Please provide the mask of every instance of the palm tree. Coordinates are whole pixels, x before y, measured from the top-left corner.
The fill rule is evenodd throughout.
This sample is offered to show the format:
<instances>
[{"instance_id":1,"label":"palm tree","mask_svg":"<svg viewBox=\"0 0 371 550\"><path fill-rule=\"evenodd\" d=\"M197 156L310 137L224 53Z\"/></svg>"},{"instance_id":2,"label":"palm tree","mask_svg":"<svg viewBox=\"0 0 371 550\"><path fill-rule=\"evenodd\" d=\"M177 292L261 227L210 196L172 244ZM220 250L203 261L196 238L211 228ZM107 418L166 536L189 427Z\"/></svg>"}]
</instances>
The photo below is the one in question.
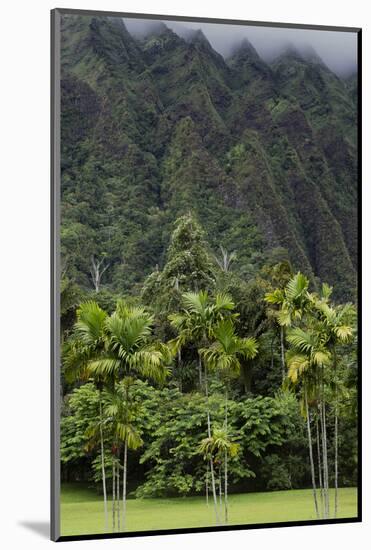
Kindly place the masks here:
<instances>
[{"instance_id":1,"label":"palm tree","mask_svg":"<svg viewBox=\"0 0 371 550\"><path fill-rule=\"evenodd\" d=\"M151 379L156 382L163 383L168 375L171 356L169 348L164 344L150 341L152 333L153 318L143 307L130 306L119 300L115 311L105 322L106 339L104 352L98 357L88 362L87 369L94 376L101 376L111 381L110 388L113 395L115 395L115 386L118 381L130 376ZM129 423L125 429L120 422L121 437L124 442L124 472L123 525L125 525L126 505L126 471L127 449L130 444L136 445L137 440L135 433L130 427ZM115 504L113 504L113 523L115 516ZM118 438L118 432L114 430L114 438ZM115 484L113 480L113 496L115 491ZM117 468L121 467L118 460Z\"/></svg>"},{"instance_id":2,"label":"palm tree","mask_svg":"<svg viewBox=\"0 0 371 550\"><path fill-rule=\"evenodd\" d=\"M338 358L337 347L349 343L353 337L353 330L351 325L354 319L355 314L355 310L352 304L341 305L333 307L328 303L332 288L324 284L322 288L321 298L313 300L314 306L323 325L323 329L326 335L327 342L327 346L332 355L333 379L335 390L335 411L334 434L334 440L335 456L334 461L335 473L334 477L335 491L334 516L336 519L338 510L338 396L339 382L337 373L338 369Z\"/></svg>"},{"instance_id":3,"label":"palm tree","mask_svg":"<svg viewBox=\"0 0 371 550\"><path fill-rule=\"evenodd\" d=\"M307 428L313 492L316 514L319 518L319 511L316 490L315 474L313 457L310 421L309 399L315 400L319 402L320 417L322 430L323 479L324 489L325 513L325 518L329 517L328 474L327 447L326 420L324 386L325 382L324 377L324 366L330 365L330 355L326 347L326 341L321 328L316 325L307 326L306 330L299 327L292 328L288 331L287 338L288 342L292 345L292 349L287 353L288 369L288 378L294 384L301 383L302 391L302 403L305 414Z\"/></svg>"},{"instance_id":4,"label":"palm tree","mask_svg":"<svg viewBox=\"0 0 371 550\"><path fill-rule=\"evenodd\" d=\"M285 332L291 325L293 321L301 319L309 304L309 292L308 294L309 281L304 275L298 272L295 276L291 277L284 289L278 288L271 292L265 294L265 302L279 307L278 311L273 309L272 313L275 318L279 328L280 334L280 353L281 361L282 381L284 381L286 375L285 354Z\"/></svg>"},{"instance_id":5,"label":"palm tree","mask_svg":"<svg viewBox=\"0 0 371 550\"><path fill-rule=\"evenodd\" d=\"M84 380L90 376L88 368L89 363L98 358L104 349L106 341L105 325L107 317L107 313L94 301L89 301L80 305L77 311L77 320L74 326L74 331L71 339L66 345L64 349L64 375L68 381L79 380ZM104 439L103 426L104 428L102 405L102 393L105 383L105 377L98 373L93 378L96 386L99 392L99 421L96 427L99 431L101 462L103 492L105 520L105 531L108 531L108 520L107 497L105 463ZM94 437L93 432L90 436Z\"/></svg>"},{"instance_id":6,"label":"palm tree","mask_svg":"<svg viewBox=\"0 0 371 550\"><path fill-rule=\"evenodd\" d=\"M136 450L143 445L143 441L138 431L135 427L135 420L139 414L138 406L133 400L130 394L130 390L136 382L132 377L125 377L120 383L115 386L114 391L106 393L106 411L107 419L111 424L114 440L116 444L115 450L118 457L116 467L118 479L116 495L118 506L118 512L117 516L118 522L118 528L120 528L119 487L119 471L121 467L123 472L122 528L124 532L126 528L126 507L127 485L127 456L128 450ZM123 442L124 447L123 451L124 455L123 468L120 463L120 442ZM113 492L113 502L116 496ZM113 518L115 514L113 510ZM113 527L115 523L113 519Z\"/></svg>"},{"instance_id":7,"label":"palm tree","mask_svg":"<svg viewBox=\"0 0 371 550\"><path fill-rule=\"evenodd\" d=\"M215 340L209 347L200 349L200 354L208 368L217 370L227 376L238 376L241 369L241 361L245 360L249 360L255 357L258 351L258 346L255 338L240 338L235 332L234 321L230 318L221 320L216 326L213 332ZM225 451L224 463L225 469L224 474L225 496L225 522L228 523L228 503L227 499L228 489L228 453ZM224 428L226 434L228 431L228 384L226 380L225 387L225 417Z\"/></svg>"},{"instance_id":8,"label":"palm tree","mask_svg":"<svg viewBox=\"0 0 371 550\"><path fill-rule=\"evenodd\" d=\"M178 333L177 337L173 342L178 349L188 343L193 343L199 347L208 342L212 336L214 325L226 315L233 315L234 304L232 300L228 295L221 293L216 294L215 301L211 300L209 294L205 291L201 291L197 293L189 292L182 295L183 308L180 312L170 315L169 318L172 325ZM199 380L200 390L202 387L202 362L200 354L199 356Z\"/></svg>"},{"instance_id":9,"label":"palm tree","mask_svg":"<svg viewBox=\"0 0 371 550\"><path fill-rule=\"evenodd\" d=\"M213 332L216 325L219 322L227 315L232 318L237 316L231 312L234 310L234 304L232 300L228 295L221 293L216 294L215 300L211 300L207 291L201 291L197 293L192 292L184 293L182 297L183 303L183 310L169 316L172 326L177 330L178 336L171 342L177 350L187 343L193 342L198 348L199 352L199 380L200 390L202 387L202 356L199 350L209 343L213 338ZM207 428L208 438L211 438L211 426L208 387L208 376L206 364L205 363L204 374L204 387L206 399L207 417ZM210 458L210 470L214 502L216 504L216 496L215 479L213 462ZM219 523L218 513L216 509L216 515L217 523Z\"/></svg>"},{"instance_id":10,"label":"palm tree","mask_svg":"<svg viewBox=\"0 0 371 550\"><path fill-rule=\"evenodd\" d=\"M170 349L164 344L156 342L151 342L152 329L154 321L153 317L144 308L129 306L122 301L119 301L116 310L105 322L106 338L104 353L98 358L88 362L88 370L91 375L110 378L113 388L115 382L126 376L142 377L161 383L165 381L169 373L169 365L171 361Z\"/></svg>"},{"instance_id":11,"label":"palm tree","mask_svg":"<svg viewBox=\"0 0 371 550\"><path fill-rule=\"evenodd\" d=\"M239 449L239 445L231 440L226 427L215 427L211 436L202 440L199 446L199 452L204 456L205 460L211 460L213 463L217 461L220 465L220 469L224 463L224 519L225 523L228 523L228 457L232 458L236 456ZM216 497L214 500L214 505L216 516L218 517ZM220 482L220 498L222 493L221 484ZM215 484L215 479L213 481Z\"/></svg>"},{"instance_id":12,"label":"palm tree","mask_svg":"<svg viewBox=\"0 0 371 550\"><path fill-rule=\"evenodd\" d=\"M126 376L142 377L160 383L164 382L169 372L169 365L171 361L171 354L169 348L164 344L150 341L152 333L153 317L142 307L127 306L124 301L119 301L115 312L109 317L94 301L80 307L75 328L75 341L67 355L68 361L68 366L75 364L76 371L80 372L80 376L91 377L114 393L116 383ZM104 455L102 451L102 473L104 481L104 491L106 522L107 529L107 497L104 468ZM115 491L115 481L119 467L113 456L113 491ZM99 411L102 417L102 405ZM113 448L117 443L114 439ZM103 420L99 425L103 427ZM103 428L101 440L103 442Z\"/></svg>"}]
</instances>

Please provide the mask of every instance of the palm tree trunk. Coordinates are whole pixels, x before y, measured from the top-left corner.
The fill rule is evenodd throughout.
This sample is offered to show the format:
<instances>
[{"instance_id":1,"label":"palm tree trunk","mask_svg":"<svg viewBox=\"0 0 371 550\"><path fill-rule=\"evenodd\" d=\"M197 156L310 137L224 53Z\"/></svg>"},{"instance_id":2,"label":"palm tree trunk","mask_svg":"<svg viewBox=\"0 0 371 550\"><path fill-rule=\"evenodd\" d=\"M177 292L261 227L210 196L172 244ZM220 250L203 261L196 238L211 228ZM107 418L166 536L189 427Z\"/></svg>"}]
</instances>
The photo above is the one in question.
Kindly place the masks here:
<instances>
[{"instance_id":1,"label":"palm tree trunk","mask_svg":"<svg viewBox=\"0 0 371 550\"><path fill-rule=\"evenodd\" d=\"M215 513L216 519L216 523L218 524L220 523L217 504L216 485L215 480L213 460L210 456L210 468L212 487L213 496ZM205 375L204 373L205 378L204 383L205 381L205 390L207 410L207 426L208 438L211 439L211 423L210 416L209 401L208 388L207 371L205 366ZM200 358L200 363L202 368L201 356Z\"/></svg>"},{"instance_id":2,"label":"palm tree trunk","mask_svg":"<svg viewBox=\"0 0 371 550\"><path fill-rule=\"evenodd\" d=\"M334 480L335 486L335 496L334 511L334 515L335 519L337 517L338 507L338 414L336 409L335 416L335 426L334 430L335 448L335 482Z\"/></svg>"},{"instance_id":3,"label":"palm tree trunk","mask_svg":"<svg viewBox=\"0 0 371 550\"><path fill-rule=\"evenodd\" d=\"M330 514L329 505L329 488L328 465L327 439L326 415L325 404L323 400L322 404L322 408L323 430L323 453L324 475L325 499L325 517L329 519L329 512Z\"/></svg>"},{"instance_id":4,"label":"palm tree trunk","mask_svg":"<svg viewBox=\"0 0 371 550\"><path fill-rule=\"evenodd\" d=\"M119 532L120 530L120 473L119 464L117 467L117 488L116 492L117 506L117 526Z\"/></svg>"},{"instance_id":5,"label":"palm tree trunk","mask_svg":"<svg viewBox=\"0 0 371 550\"><path fill-rule=\"evenodd\" d=\"M105 521L105 532L109 531L108 530L108 519L107 498L106 483L105 466L104 449L103 426L102 427L103 418L102 407L101 396L99 393L100 422L100 435L101 457L102 483L103 487L104 507Z\"/></svg>"},{"instance_id":6,"label":"palm tree trunk","mask_svg":"<svg viewBox=\"0 0 371 550\"><path fill-rule=\"evenodd\" d=\"M214 470L212 456L210 459L210 468L211 474L212 488L214 504L214 507L216 519L216 523L218 524L220 523L218 511L217 500L216 488Z\"/></svg>"},{"instance_id":7,"label":"palm tree trunk","mask_svg":"<svg viewBox=\"0 0 371 550\"><path fill-rule=\"evenodd\" d=\"M227 449L225 449L224 458L224 516L225 524L229 523L228 522L228 456ZM228 432L228 386L226 386L225 395L225 428L227 434Z\"/></svg>"},{"instance_id":8,"label":"palm tree trunk","mask_svg":"<svg viewBox=\"0 0 371 550\"><path fill-rule=\"evenodd\" d=\"M319 514L317 496L314 465L313 456L312 442L310 422L309 409L307 395L307 390L305 387L304 392L307 424L308 440L309 453L311 470L312 484L313 493L315 508L317 519L319 519Z\"/></svg>"},{"instance_id":9,"label":"palm tree trunk","mask_svg":"<svg viewBox=\"0 0 371 550\"><path fill-rule=\"evenodd\" d=\"M334 482L335 486L335 494L334 513L334 517L337 518L338 506L338 393L337 370L337 365L336 348L334 347L334 370L335 392L335 419L334 434L335 456L335 478Z\"/></svg>"},{"instance_id":10,"label":"palm tree trunk","mask_svg":"<svg viewBox=\"0 0 371 550\"><path fill-rule=\"evenodd\" d=\"M206 504L208 507L209 503L209 464L207 461L206 468L205 486Z\"/></svg>"},{"instance_id":11,"label":"palm tree trunk","mask_svg":"<svg viewBox=\"0 0 371 550\"><path fill-rule=\"evenodd\" d=\"M200 391L202 388L202 362L200 354L199 356L198 368L199 372L199 381Z\"/></svg>"},{"instance_id":12,"label":"palm tree trunk","mask_svg":"<svg viewBox=\"0 0 371 550\"><path fill-rule=\"evenodd\" d=\"M125 439L124 452L124 458L123 479L123 504L122 525L122 530L125 531L126 527L126 494L127 472L127 439Z\"/></svg>"},{"instance_id":13,"label":"palm tree trunk","mask_svg":"<svg viewBox=\"0 0 371 550\"><path fill-rule=\"evenodd\" d=\"M282 382L284 382L286 376L285 357L284 338L284 328L282 325L280 328L280 338L281 358L281 368L282 378Z\"/></svg>"},{"instance_id":14,"label":"palm tree trunk","mask_svg":"<svg viewBox=\"0 0 371 550\"><path fill-rule=\"evenodd\" d=\"M326 414L325 408L324 393L324 377L323 372L324 370L322 365L321 374L321 391L320 414L321 429L322 441L322 452L323 474L324 496L324 516L326 520L329 516L329 495L328 488L329 490L328 475L327 445Z\"/></svg>"},{"instance_id":15,"label":"palm tree trunk","mask_svg":"<svg viewBox=\"0 0 371 550\"><path fill-rule=\"evenodd\" d=\"M323 490L323 486L322 465L321 457L320 444L320 438L318 422L318 418L317 416L316 425L316 429L317 451L318 468L319 484L320 489L321 509L321 515L323 518L324 510L324 503L323 498L324 500Z\"/></svg>"},{"instance_id":16,"label":"palm tree trunk","mask_svg":"<svg viewBox=\"0 0 371 550\"><path fill-rule=\"evenodd\" d=\"M116 506L115 489L116 484L115 481L115 459L113 456L112 471L112 529L114 533L116 527L115 522L115 510Z\"/></svg>"},{"instance_id":17,"label":"palm tree trunk","mask_svg":"<svg viewBox=\"0 0 371 550\"><path fill-rule=\"evenodd\" d=\"M229 523L228 522L228 470L228 455L227 450L225 450L224 463L224 482L225 486L224 491L224 514L225 524Z\"/></svg>"},{"instance_id":18,"label":"palm tree trunk","mask_svg":"<svg viewBox=\"0 0 371 550\"><path fill-rule=\"evenodd\" d=\"M219 471L219 501L220 517L222 517L223 502L222 499L222 479L221 470L221 466L220 464Z\"/></svg>"}]
</instances>

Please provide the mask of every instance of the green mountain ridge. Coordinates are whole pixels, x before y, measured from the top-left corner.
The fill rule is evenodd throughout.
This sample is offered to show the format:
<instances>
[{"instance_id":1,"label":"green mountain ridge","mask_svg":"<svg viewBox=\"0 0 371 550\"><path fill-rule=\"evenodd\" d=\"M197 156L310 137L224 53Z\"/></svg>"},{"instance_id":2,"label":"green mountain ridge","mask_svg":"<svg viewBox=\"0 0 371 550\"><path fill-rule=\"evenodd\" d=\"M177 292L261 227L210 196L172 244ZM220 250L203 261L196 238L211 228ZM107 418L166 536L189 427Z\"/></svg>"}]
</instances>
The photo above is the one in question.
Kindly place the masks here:
<instances>
[{"instance_id":1,"label":"green mountain ridge","mask_svg":"<svg viewBox=\"0 0 371 550\"><path fill-rule=\"evenodd\" d=\"M285 249L294 267L337 286L340 299L353 297L357 254L356 208L357 204L356 106L355 84L350 79L342 81L316 58L315 52L297 55L287 51L269 65L261 59L251 44L246 41L226 60L214 50L201 31L193 33L185 40L163 25L154 27L146 37L135 38L127 30L122 19L65 15L62 19L62 232L62 257L66 272L81 286L90 287L91 256L104 258L109 265L102 282L117 291L130 291L165 260L164 255L175 218L191 209L197 215L215 252L220 244L238 254L235 269L248 278L276 250Z\"/></svg>"}]
</instances>

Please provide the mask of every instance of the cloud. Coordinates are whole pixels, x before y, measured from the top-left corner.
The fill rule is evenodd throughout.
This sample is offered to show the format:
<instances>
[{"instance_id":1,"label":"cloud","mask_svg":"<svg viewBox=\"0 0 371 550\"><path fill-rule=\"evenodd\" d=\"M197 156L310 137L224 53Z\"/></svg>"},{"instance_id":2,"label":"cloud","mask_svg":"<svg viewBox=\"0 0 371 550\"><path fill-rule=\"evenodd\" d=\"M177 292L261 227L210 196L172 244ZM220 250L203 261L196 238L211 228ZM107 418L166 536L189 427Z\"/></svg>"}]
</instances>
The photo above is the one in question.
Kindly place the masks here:
<instances>
[{"instance_id":1,"label":"cloud","mask_svg":"<svg viewBox=\"0 0 371 550\"><path fill-rule=\"evenodd\" d=\"M164 19L163 23L183 38L187 38L192 30L201 29L215 50L226 58L229 56L238 43L247 38L252 44L263 59L269 62L282 53L288 44L293 44L300 52L313 48L329 68L340 76L347 76L357 70L357 33L349 32L283 28L209 23L168 21ZM160 21L143 19L125 18L125 24L131 33L138 36L143 36L160 25Z\"/></svg>"}]
</instances>

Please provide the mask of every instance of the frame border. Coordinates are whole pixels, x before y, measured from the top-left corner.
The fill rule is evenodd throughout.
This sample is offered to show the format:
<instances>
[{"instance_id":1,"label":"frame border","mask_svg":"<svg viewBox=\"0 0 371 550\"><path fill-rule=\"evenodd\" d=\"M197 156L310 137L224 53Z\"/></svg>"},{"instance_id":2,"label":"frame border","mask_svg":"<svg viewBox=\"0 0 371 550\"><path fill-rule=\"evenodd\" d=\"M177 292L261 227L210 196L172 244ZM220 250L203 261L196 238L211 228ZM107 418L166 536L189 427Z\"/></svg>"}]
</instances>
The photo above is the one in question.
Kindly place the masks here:
<instances>
[{"instance_id":1,"label":"frame border","mask_svg":"<svg viewBox=\"0 0 371 550\"><path fill-rule=\"evenodd\" d=\"M50 345L51 355L51 412L50 416L51 422L51 460L50 467L51 473L50 498L51 502L50 519L50 538L56 542L60 537L60 18L59 10L51 10L51 96L50 100L51 112L51 141L50 145L51 153L51 242L51 341Z\"/></svg>"},{"instance_id":2,"label":"frame border","mask_svg":"<svg viewBox=\"0 0 371 550\"><path fill-rule=\"evenodd\" d=\"M185 16L151 14L60 8L54 8L51 13L51 137L50 147L51 155L51 344L51 408L50 412L51 426L50 534L51 540L58 542L99 539L128 538L150 536L243 530L353 523L362 522L362 304L361 300L362 284L362 28L306 24L283 23ZM358 262L357 275L358 320L358 344L357 355L359 368L357 388L358 406L358 460L357 517L345 518L236 525L154 530L111 533L61 536L60 529L60 191L61 187L60 174L60 70L60 33L61 15L78 15L192 22L238 25L243 26L266 27L356 33L357 37L357 181Z\"/></svg>"}]
</instances>

